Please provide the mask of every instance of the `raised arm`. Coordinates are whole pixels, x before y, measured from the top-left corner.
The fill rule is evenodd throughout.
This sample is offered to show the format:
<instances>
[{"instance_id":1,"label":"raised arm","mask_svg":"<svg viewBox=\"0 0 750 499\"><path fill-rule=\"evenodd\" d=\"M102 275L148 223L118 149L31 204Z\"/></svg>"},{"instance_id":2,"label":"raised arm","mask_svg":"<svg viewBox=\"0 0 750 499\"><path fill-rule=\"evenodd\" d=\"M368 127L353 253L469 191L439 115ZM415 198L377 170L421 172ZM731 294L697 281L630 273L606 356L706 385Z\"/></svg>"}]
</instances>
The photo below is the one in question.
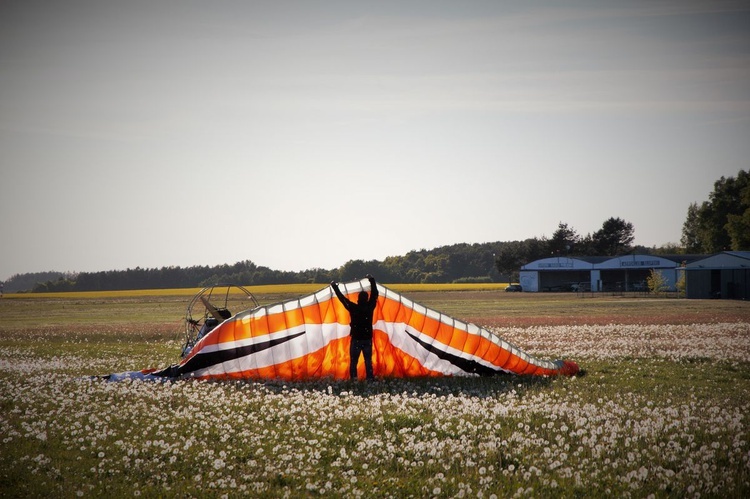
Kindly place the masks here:
<instances>
[{"instance_id":1,"label":"raised arm","mask_svg":"<svg viewBox=\"0 0 750 499\"><path fill-rule=\"evenodd\" d=\"M367 277L369 281L371 286L369 302L373 304L377 301L378 297L378 291L376 282L373 276L369 274L368 273L366 277Z\"/></svg>"},{"instance_id":2,"label":"raised arm","mask_svg":"<svg viewBox=\"0 0 750 499\"><path fill-rule=\"evenodd\" d=\"M342 294L339 288L337 283L335 281L331 281L331 285L336 295L341 302L347 310L354 305L351 301Z\"/></svg>"}]
</instances>

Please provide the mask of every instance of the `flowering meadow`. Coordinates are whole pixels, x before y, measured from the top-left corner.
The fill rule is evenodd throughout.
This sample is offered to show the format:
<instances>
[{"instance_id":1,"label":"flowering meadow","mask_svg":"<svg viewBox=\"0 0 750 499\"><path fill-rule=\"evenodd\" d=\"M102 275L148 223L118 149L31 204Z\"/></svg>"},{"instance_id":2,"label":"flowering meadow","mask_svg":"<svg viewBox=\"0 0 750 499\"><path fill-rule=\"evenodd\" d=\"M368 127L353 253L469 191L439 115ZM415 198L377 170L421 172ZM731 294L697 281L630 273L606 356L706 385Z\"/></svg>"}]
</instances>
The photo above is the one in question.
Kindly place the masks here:
<instances>
[{"instance_id":1,"label":"flowering meadow","mask_svg":"<svg viewBox=\"0 0 750 499\"><path fill-rule=\"evenodd\" d=\"M731 321L712 312L710 301L692 323L638 323L636 318L608 324L587 324L579 317L570 324L512 326L487 319L486 327L527 352L545 358L567 358L577 361L586 372L576 377L545 378L503 377L477 378L384 379L371 383L325 380L309 382L107 382L91 375L170 365L181 348L172 323L116 320L111 323L78 324L78 308L88 308L86 301L66 305L74 319L66 320L64 313L25 325L21 318L0 329L0 497L288 497L329 496L362 497L543 497L555 496L694 497L749 497L750 487L750 307L734 309ZM17 303L0 302L0 312L10 318ZM117 310L122 305L102 303L96 306Z\"/></svg>"}]
</instances>

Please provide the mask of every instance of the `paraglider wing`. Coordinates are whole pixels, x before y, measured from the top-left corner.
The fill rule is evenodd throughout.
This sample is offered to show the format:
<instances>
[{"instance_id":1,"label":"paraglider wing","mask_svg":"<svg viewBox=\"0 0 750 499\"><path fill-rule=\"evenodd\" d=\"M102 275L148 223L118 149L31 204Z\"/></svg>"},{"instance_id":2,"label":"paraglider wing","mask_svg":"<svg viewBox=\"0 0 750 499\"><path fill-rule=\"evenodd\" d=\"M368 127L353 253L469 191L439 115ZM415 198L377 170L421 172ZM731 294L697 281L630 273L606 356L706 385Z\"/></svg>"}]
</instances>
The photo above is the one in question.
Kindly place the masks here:
<instances>
[{"instance_id":1,"label":"paraglider wing","mask_svg":"<svg viewBox=\"0 0 750 499\"><path fill-rule=\"evenodd\" d=\"M311 295L245 311L226 320L199 341L181 363L154 374L172 378L231 379L236 378L297 380L326 377L344 379L349 377L349 314L329 286ZM521 375L573 375L579 371L575 362L541 360L524 352L479 326L465 323L420 305L379 284L379 297L373 320L373 368L376 376L391 377L516 374ZM341 291L354 301L359 291L368 291L371 283L366 279L341 285Z\"/></svg>"}]
</instances>

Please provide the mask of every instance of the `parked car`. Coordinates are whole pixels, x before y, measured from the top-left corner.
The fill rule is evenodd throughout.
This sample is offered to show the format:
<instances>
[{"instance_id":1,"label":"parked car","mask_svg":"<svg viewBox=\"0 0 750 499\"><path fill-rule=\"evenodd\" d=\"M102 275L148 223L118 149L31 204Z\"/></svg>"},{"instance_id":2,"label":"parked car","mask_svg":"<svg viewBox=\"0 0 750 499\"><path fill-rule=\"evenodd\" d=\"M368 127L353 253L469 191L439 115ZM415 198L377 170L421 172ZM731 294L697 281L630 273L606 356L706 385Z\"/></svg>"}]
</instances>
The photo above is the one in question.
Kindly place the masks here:
<instances>
[{"instance_id":1,"label":"parked car","mask_svg":"<svg viewBox=\"0 0 750 499\"><path fill-rule=\"evenodd\" d=\"M523 290L521 285L519 284L512 284L505 288L506 293L507 292L522 292Z\"/></svg>"}]
</instances>

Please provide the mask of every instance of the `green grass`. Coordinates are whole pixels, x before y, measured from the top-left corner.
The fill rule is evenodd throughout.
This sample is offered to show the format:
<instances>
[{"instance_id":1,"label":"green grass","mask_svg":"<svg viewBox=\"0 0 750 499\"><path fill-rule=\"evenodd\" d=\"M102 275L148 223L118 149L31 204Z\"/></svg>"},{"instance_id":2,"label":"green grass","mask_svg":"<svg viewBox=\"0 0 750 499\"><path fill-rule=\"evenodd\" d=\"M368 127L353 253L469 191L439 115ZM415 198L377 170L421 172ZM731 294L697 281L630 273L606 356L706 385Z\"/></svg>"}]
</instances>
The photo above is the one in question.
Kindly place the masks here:
<instances>
[{"instance_id":1,"label":"green grass","mask_svg":"<svg viewBox=\"0 0 750 499\"><path fill-rule=\"evenodd\" d=\"M401 291L405 296L426 306L461 319L489 325L525 324L634 323L654 323L731 322L750 320L750 303L730 300L692 300L671 298L627 297L604 295L593 298L582 298L572 293L507 293L495 290L478 290L469 288L463 291ZM47 298L39 296L31 298L19 294L13 299L0 299L0 315L3 319L2 327L40 327L62 325L106 325L121 324L150 326L179 325L191 296L182 294L149 295L106 298L85 298L72 293L63 297ZM253 293L261 304L274 303L300 295L285 291L269 293Z\"/></svg>"},{"instance_id":2,"label":"green grass","mask_svg":"<svg viewBox=\"0 0 750 499\"><path fill-rule=\"evenodd\" d=\"M424 497L554 496L711 497L747 497L750 492L750 337L749 305L742 302L619 298L581 299L566 295L520 295L489 291L409 293L409 298L461 318L473 317L491 326L534 325L530 336L571 329L571 342L586 337L576 324L632 324L620 337L602 338L577 360L587 372L576 378L482 378L388 379L372 384L324 380L298 383L244 382L109 383L90 379L90 375L169 365L177 360L186 297L0 299L0 497L142 496L146 497L311 496ZM688 329L700 340L703 325L711 325L712 342L721 334L732 350L727 357L712 350L697 356L692 349L665 357L653 355L652 323L664 338ZM611 344L637 342L627 355L611 354ZM602 329L616 334L617 327Z\"/></svg>"}]
</instances>

